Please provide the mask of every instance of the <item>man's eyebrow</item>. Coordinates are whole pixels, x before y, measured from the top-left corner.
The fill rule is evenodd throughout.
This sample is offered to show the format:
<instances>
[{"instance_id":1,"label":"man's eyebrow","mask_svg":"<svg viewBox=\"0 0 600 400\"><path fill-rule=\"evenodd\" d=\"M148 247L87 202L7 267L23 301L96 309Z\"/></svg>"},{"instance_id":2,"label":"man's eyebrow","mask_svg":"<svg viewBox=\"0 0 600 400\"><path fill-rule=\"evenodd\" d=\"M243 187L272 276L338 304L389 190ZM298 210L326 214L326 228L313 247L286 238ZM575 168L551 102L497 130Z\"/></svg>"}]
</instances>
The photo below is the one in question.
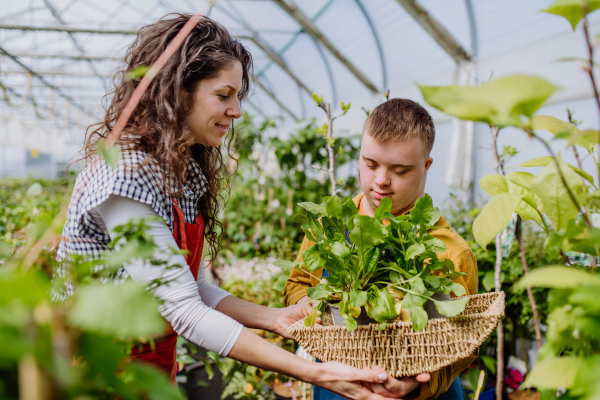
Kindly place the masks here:
<instances>
[{"instance_id":1,"label":"man's eyebrow","mask_svg":"<svg viewBox=\"0 0 600 400\"><path fill-rule=\"evenodd\" d=\"M394 168L397 167L401 167L408 168L413 167L413 165L395 164L390 167ZM377 161L367 157L363 156L362 156L364 160L375 163L379 163Z\"/></svg>"}]
</instances>

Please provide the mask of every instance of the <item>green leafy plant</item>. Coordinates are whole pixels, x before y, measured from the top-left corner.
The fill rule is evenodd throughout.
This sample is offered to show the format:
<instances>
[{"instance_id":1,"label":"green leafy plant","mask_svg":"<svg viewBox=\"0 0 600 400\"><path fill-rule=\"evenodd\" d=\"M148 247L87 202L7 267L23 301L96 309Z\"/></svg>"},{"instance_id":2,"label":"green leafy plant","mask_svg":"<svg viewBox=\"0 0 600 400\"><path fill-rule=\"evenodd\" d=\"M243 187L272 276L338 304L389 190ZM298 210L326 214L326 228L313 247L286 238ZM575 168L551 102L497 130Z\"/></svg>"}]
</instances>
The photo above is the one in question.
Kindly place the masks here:
<instances>
[{"instance_id":1,"label":"green leafy plant","mask_svg":"<svg viewBox=\"0 0 600 400\"><path fill-rule=\"evenodd\" d=\"M420 331L427 325L428 318L423 306L427 300L433 301L438 311L445 316L454 316L463 311L468 299L467 297L451 301L439 301L431 297L436 293L463 295L467 292L462 286L452 281L463 274L456 271L451 260L439 260L435 254L446 250L444 243L427 232L433 229L440 229L434 225L440 218L439 208L433 206L431 198L428 194L419 199L409 214L396 217L391 214L391 199L384 198L373 217L358 215L358 211L351 197L341 199L337 196L326 197L323 203L299 203L306 211L306 217L302 219L304 231L308 238L316 244L303 252L304 266L311 273L323 267L330 273L329 277L321 279L321 283L308 290L308 296L316 301L311 315L304 322L309 326L314 324L319 313L324 312L328 301L337 303L348 331L356 330L357 320L363 306L369 317L380 323L379 329L384 329L388 323L396 319L402 307L408 311L415 330ZM274 265L299 267L303 264L297 262L277 261ZM385 219L389 220L389 225L384 224Z\"/></svg>"},{"instance_id":2,"label":"green leafy plant","mask_svg":"<svg viewBox=\"0 0 600 400\"><path fill-rule=\"evenodd\" d=\"M479 87L461 87L421 88L428 102L443 111L463 119L489 123L492 133L498 174L485 175L480 182L481 186L492 198L473 222L473 233L477 242L484 248L495 236L497 249L499 241L497 234L503 230L514 213L539 225L546 237L544 247L550 257L561 256L566 263L573 267L577 267L564 252L573 251L587 255L593 268L600 253L600 231L592 222L592 214L600 212L600 191L597 185L600 179L600 166L597 145L600 141L600 131L592 129L581 131L574 122L568 109L569 123L553 117L533 114L557 87L537 77L514 76L500 79ZM600 392L597 382L600 348L597 333L600 322L596 301L592 299L598 288L598 278L595 271L555 266L537 269L529 275L522 240L517 231L525 276L514 288L518 290L526 289L534 307L532 287L551 288L548 323L547 344L542 347L539 361L526 380L526 384L545 390L555 391L542 396L554 396L559 389L567 389L556 396L567 398L597 398ZM529 160L516 166L523 168L544 167L537 175L527 172L507 172L502 162L498 163L496 140L499 129L505 126L522 127L527 135L543 144L550 155ZM600 99L595 81L594 49L588 29L588 13L597 9L600 3L593 0L557 0L543 11L565 17L574 29L581 20L589 57L584 68L590 78L596 103L600 113ZM560 153L555 154L548 141L538 134L539 130L547 131L573 151L578 165L571 165L565 162ZM581 150L587 152L595 164L596 178L583 170L579 154ZM498 362L497 399L501 398L503 365L500 345L502 338L498 331ZM496 291L499 286L500 270L496 269Z\"/></svg>"}]
</instances>

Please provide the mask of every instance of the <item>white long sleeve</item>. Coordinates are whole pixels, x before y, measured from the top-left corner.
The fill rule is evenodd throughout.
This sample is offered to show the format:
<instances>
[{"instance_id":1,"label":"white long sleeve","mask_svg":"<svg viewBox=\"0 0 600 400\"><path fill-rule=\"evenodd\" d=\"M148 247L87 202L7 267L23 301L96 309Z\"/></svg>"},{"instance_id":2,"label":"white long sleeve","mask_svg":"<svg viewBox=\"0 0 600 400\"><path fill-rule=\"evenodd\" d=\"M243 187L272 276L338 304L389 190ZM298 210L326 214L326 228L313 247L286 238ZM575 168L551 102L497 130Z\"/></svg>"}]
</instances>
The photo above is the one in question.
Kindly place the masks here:
<instances>
[{"instance_id":1,"label":"white long sleeve","mask_svg":"<svg viewBox=\"0 0 600 400\"><path fill-rule=\"evenodd\" d=\"M164 318L170 322L176 332L193 343L224 356L228 354L242 332L242 325L236 321L214 309L221 300L231 294L204 281L201 269L196 283L189 268L167 268L136 260L125 266L128 273L136 281L147 284L158 278L170 283L154 288L153 293L164 302L159 311ZM160 250L158 257L164 256L169 265L188 265L181 254L172 255L169 248L179 248L164 220L160 218L150 205L115 195L110 195L108 199L89 212L99 225L107 230L112 239L114 236L113 229L118 225L126 223L132 219L159 217L148 223L149 231Z\"/></svg>"}]
</instances>

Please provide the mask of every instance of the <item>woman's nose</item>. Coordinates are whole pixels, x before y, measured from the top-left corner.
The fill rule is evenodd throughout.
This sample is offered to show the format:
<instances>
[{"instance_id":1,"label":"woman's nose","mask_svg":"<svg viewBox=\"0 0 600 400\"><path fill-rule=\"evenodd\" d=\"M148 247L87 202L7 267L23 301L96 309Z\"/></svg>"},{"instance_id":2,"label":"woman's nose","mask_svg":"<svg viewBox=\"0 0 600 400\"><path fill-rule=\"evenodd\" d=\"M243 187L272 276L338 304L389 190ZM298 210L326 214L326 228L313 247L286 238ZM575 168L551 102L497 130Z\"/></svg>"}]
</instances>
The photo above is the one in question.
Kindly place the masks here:
<instances>
[{"instance_id":1,"label":"woman's nose","mask_svg":"<svg viewBox=\"0 0 600 400\"><path fill-rule=\"evenodd\" d=\"M241 110L239 100L235 99L232 106L227 109L226 114L227 116L235 119L239 119L241 116Z\"/></svg>"}]
</instances>

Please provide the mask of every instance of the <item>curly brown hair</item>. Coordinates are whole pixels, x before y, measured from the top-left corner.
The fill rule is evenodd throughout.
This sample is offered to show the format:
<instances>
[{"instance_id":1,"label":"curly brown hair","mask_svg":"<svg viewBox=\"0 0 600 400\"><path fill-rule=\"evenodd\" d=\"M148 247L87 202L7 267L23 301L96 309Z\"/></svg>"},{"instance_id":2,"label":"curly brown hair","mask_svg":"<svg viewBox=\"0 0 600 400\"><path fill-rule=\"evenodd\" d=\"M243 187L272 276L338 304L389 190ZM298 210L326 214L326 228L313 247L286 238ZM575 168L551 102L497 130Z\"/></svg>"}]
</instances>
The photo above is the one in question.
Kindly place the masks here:
<instances>
[{"instance_id":1,"label":"curly brown hair","mask_svg":"<svg viewBox=\"0 0 600 400\"><path fill-rule=\"evenodd\" d=\"M208 243L209 253L213 259L220 248L219 236L223 229L218 217L219 205L225 202L230 174L227 157L236 159L232 149L235 133L233 124L222 145L217 148L194 143L194 137L184 122L186 116L192 111L194 94L201 80L213 78L236 62L240 62L243 72L242 87L237 96L240 102L247 97L250 89L250 77L252 70L252 58L248 50L238 41L234 39L222 25L204 16L171 58L155 77L145 92L127 124L118 142L122 145L130 145L148 155L148 161L154 161L164 173L162 187L173 197L181 197L185 182L187 158L193 156L207 179L207 191L198 201L197 208L205 224L205 237ZM106 96L114 95L106 107L105 120L87 127L82 159L91 160L97 153L97 144L108 136L141 78L127 79L127 75L135 69L153 64L184 25L190 18L192 14L169 14L155 23L141 28L113 77L114 89ZM171 178L175 184L175 189L165 183Z\"/></svg>"}]
</instances>

